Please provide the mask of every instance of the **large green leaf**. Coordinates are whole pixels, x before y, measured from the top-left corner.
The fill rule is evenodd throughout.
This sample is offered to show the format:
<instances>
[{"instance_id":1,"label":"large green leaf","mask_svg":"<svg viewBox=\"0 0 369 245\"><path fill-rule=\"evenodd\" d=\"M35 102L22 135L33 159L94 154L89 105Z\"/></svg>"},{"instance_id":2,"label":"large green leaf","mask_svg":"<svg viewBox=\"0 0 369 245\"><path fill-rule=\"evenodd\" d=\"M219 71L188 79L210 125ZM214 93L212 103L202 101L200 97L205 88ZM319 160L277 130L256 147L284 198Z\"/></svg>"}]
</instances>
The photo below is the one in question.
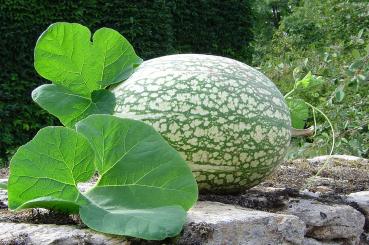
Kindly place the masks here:
<instances>
[{"instance_id":1,"label":"large green leaf","mask_svg":"<svg viewBox=\"0 0 369 245\"><path fill-rule=\"evenodd\" d=\"M309 115L309 109L304 100L300 99L293 99L289 98L286 100L290 111L291 116L292 126L293 127L297 129L303 129L305 124L305 121L308 119Z\"/></svg>"},{"instance_id":2,"label":"large green leaf","mask_svg":"<svg viewBox=\"0 0 369 245\"><path fill-rule=\"evenodd\" d=\"M26 144L20 147L12 159L10 165L10 174L8 186L9 209L17 209L35 207L53 208L65 211L74 212L78 211L78 202L80 194L77 188L77 183L86 181L90 179L94 172L94 167L92 163L94 160L94 153L87 140L73 130L61 127L47 127L40 130L34 138Z\"/></svg>"},{"instance_id":3,"label":"large green leaf","mask_svg":"<svg viewBox=\"0 0 369 245\"><path fill-rule=\"evenodd\" d=\"M77 94L59 85L49 84L38 86L32 93L32 97L35 102L51 114L59 118L59 119L65 126L73 127L76 122L92 114L112 114L115 106L115 96L108 90L99 90L93 91L91 97L85 97Z\"/></svg>"},{"instance_id":4,"label":"large green leaf","mask_svg":"<svg viewBox=\"0 0 369 245\"><path fill-rule=\"evenodd\" d=\"M80 214L83 222L93 229L103 232L138 237L146 239L156 240L175 235L179 233L185 221L185 210L189 209L195 202L197 198L197 186L191 171L179 154L151 127L142 122L129 119L124 119L106 115L92 115L76 124L77 131L86 136L96 153L96 167L101 175L96 186L86 194L90 204L81 207Z\"/></svg>"},{"instance_id":5,"label":"large green leaf","mask_svg":"<svg viewBox=\"0 0 369 245\"><path fill-rule=\"evenodd\" d=\"M109 28L101 28L95 32L93 37L92 54L92 59L96 59L97 63L94 67L100 72L97 75L98 81L103 87L126 80L131 75L138 64L142 63L142 59L138 57L130 43L118 32Z\"/></svg>"},{"instance_id":6,"label":"large green leaf","mask_svg":"<svg viewBox=\"0 0 369 245\"><path fill-rule=\"evenodd\" d=\"M148 240L162 240L168 237L172 237L178 235L181 231L186 218L186 213L184 209L179 206L166 206L155 208L133 208L115 205L114 202L110 204L114 206L103 205L103 198L110 198L113 196L111 195L103 195L98 198L99 202L96 202L96 198L88 205L81 206L80 213L82 220L87 226L95 230L102 232L140 238ZM116 194L121 195L117 190ZM151 197L155 200L155 195Z\"/></svg>"},{"instance_id":7,"label":"large green leaf","mask_svg":"<svg viewBox=\"0 0 369 245\"><path fill-rule=\"evenodd\" d=\"M9 196L9 208L14 209L19 209L39 207L59 210L67 212L79 212L84 223L91 228L103 232L114 234L131 236L153 240L159 240L171 236L177 235L181 230L186 218L186 212L197 200L197 185L190 169L178 153L150 126L142 122L128 119L123 119L107 115L92 115L76 124L77 131L62 127L48 127L40 130L33 140L20 148L11 160L9 184L8 188ZM87 181L92 177L96 167L100 173L100 177L97 183L91 190L84 194L80 193L77 188L78 182Z\"/></svg>"},{"instance_id":8,"label":"large green leaf","mask_svg":"<svg viewBox=\"0 0 369 245\"><path fill-rule=\"evenodd\" d=\"M40 37L36 44L34 55L34 64L37 71L40 75L56 84L62 85L72 92L89 97L93 91L121 81L127 78L133 71L135 66L143 61L135 54L134 49L126 39L113 29L106 28L102 28L96 31L91 40L91 34L88 28L79 24L59 22L51 25Z\"/></svg>"}]
</instances>

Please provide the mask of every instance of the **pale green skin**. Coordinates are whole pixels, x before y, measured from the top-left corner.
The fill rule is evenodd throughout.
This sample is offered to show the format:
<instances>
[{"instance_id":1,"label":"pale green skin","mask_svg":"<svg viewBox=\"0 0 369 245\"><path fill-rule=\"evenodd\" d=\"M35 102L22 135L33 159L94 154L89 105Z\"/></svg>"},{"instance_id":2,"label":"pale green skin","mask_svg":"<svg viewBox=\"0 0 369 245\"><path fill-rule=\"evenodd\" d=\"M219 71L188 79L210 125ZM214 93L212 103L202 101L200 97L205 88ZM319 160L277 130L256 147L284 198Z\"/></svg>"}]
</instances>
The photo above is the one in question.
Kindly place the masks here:
<instances>
[{"instance_id":1,"label":"pale green skin","mask_svg":"<svg viewBox=\"0 0 369 245\"><path fill-rule=\"evenodd\" d=\"M128 80L113 89L117 102L114 115L142 120L152 125L186 159L196 177L201 192L214 192L223 193L240 192L258 184L283 160L291 137L290 132L291 126L289 110L282 95L273 83L268 78L258 71L240 62L227 58L207 55L189 54L166 56L146 61L138 69Z\"/></svg>"}]
</instances>

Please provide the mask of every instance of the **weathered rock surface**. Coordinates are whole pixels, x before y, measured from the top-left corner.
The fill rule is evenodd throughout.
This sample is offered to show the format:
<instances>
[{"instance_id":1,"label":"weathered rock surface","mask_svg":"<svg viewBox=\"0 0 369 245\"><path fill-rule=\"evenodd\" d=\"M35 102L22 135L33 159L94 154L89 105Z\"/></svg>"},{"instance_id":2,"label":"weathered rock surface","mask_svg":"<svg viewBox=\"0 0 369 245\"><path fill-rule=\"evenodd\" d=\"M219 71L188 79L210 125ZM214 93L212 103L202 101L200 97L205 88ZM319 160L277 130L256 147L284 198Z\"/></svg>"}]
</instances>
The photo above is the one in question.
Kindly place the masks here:
<instances>
[{"instance_id":1,"label":"weathered rock surface","mask_svg":"<svg viewBox=\"0 0 369 245\"><path fill-rule=\"evenodd\" d=\"M210 244L214 245L229 244L285 244L289 243L294 244L301 244L304 238L305 230L305 224L296 216L257 211L229 205L213 202L199 202L194 208L189 211L187 225L185 226L183 234L178 241L179 244Z\"/></svg>"},{"instance_id":2,"label":"weathered rock surface","mask_svg":"<svg viewBox=\"0 0 369 245\"><path fill-rule=\"evenodd\" d=\"M303 245L346 245L348 244L347 241L336 241L322 240L318 240L311 238L305 238L302 244Z\"/></svg>"},{"instance_id":3,"label":"weathered rock surface","mask_svg":"<svg viewBox=\"0 0 369 245\"><path fill-rule=\"evenodd\" d=\"M362 245L369 244L368 194L369 190L369 162L365 159L348 156L323 156L313 159L289 161L276 170L274 174L263 183L238 195L201 195L197 206L190 210L188 214L188 220L181 235L177 238L156 242L147 242L120 237L116 237L98 233L86 228L76 215L72 216L64 215L40 209L27 210L15 213L6 210L7 200L7 195L5 190L0 189L0 244L136 244L264 244L277 245L281 244L316 245L344 245L349 244ZM78 186L82 192L92 187L92 183L83 183ZM319 176L315 176L317 172L327 161L327 167ZM6 177L7 170L0 173L0 178ZM365 226L364 219L365 214L367 218Z\"/></svg>"},{"instance_id":4,"label":"weathered rock surface","mask_svg":"<svg viewBox=\"0 0 369 245\"><path fill-rule=\"evenodd\" d=\"M0 242L1 245L26 244L32 245L63 244L76 244L111 245L120 245L129 244L125 238L121 237L107 235L98 233L88 229L79 229L74 226L61 225L45 224L7 223L1 223Z\"/></svg>"},{"instance_id":5,"label":"weathered rock surface","mask_svg":"<svg viewBox=\"0 0 369 245\"><path fill-rule=\"evenodd\" d=\"M2 208L6 208L8 204L7 201L7 194L6 190L0 188L0 209ZM0 179L0 184L8 182L7 181L7 179Z\"/></svg>"},{"instance_id":6,"label":"weathered rock surface","mask_svg":"<svg viewBox=\"0 0 369 245\"><path fill-rule=\"evenodd\" d=\"M181 236L172 243L181 244L274 244L302 244L305 232L305 224L298 217L284 214L278 214L247 209L240 207L213 202L200 202L188 212L188 219ZM58 225L15 223L5 218L0 223L1 230L0 239L0 244L13 244L16 242L26 242L23 244L123 244L131 241L125 239L97 233L91 230L78 228L76 225ZM13 219L16 221L23 221L25 220ZM10 213L9 216L15 218ZM22 216L26 215L25 211Z\"/></svg>"},{"instance_id":7,"label":"weathered rock surface","mask_svg":"<svg viewBox=\"0 0 369 245\"><path fill-rule=\"evenodd\" d=\"M341 243L343 242L329 241L325 240L321 241L317 240L316 239L307 237L308 238L305 238L302 244L303 245L345 245L343 244Z\"/></svg>"},{"instance_id":8,"label":"weathered rock surface","mask_svg":"<svg viewBox=\"0 0 369 245\"><path fill-rule=\"evenodd\" d=\"M7 179L5 178L0 178L0 184L6 184L7 183Z\"/></svg>"},{"instance_id":9,"label":"weathered rock surface","mask_svg":"<svg viewBox=\"0 0 369 245\"><path fill-rule=\"evenodd\" d=\"M359 245L368 245L369 243L369 233L363 233L361 237L361 239Z\"/></svg>"},{"instance_id":10,"label":"weathered rock surface","mask_svg":"<svg viewBox=\"0 0 369 245\"><path fill-rule=\"evenodd\" d=\"M324 155L322 156L318 156L307 160L312 163L319 164L323 163L327 160L330 161L338 161L342 162L343 161L353 163L363 163L361 162L369 163L368 159L364 159L360 157L348 155Z\"/></svg>"},{"instance_id":11,"label":"weathered rock surface","mask_svg":"<svg viewBox=\"0 0 369 245\"><path fill-rule=\"evenodd\" d=\"M286 212L289 214L299 217L307 226L306 236L318 239L332 240L343 239L354 242L360 240L360 236L364 231L363 229L365 221L363 214L351 207L346 205L328 205L312 200L295 199L290 201L289 207Z\"/></svg>"},{"instance_id":12,"label":"weathered rock surface","mask_svg":"<svg viewBox=\"0 0 369 245\"><path fill-rule=\"evenodd\" d=\"M356 203L362 210L366 212L366 215L369 219L369 191L361 191L363 192L358 192L352 193L347 196L347 201Z\"/></svg>"},{"instance_id":13,"label":"weathered rock surface","mask_svg":"<svg viewBox=\"0 0 369 245\"><path fill-rule=\"evenodd\" d=\"M313 192L329 192L337 194L349 194L353 192L364 191L369 190L369 160L352 156L340 155L334 155L332 156L322 156L310 159L298 159L285 162L268 178L258 186L271 187L290 188L302 190L307 190ZM324 171L321 171L320 176L315 176L318 171L325 165Z\"/></svg>"}]
</instances>

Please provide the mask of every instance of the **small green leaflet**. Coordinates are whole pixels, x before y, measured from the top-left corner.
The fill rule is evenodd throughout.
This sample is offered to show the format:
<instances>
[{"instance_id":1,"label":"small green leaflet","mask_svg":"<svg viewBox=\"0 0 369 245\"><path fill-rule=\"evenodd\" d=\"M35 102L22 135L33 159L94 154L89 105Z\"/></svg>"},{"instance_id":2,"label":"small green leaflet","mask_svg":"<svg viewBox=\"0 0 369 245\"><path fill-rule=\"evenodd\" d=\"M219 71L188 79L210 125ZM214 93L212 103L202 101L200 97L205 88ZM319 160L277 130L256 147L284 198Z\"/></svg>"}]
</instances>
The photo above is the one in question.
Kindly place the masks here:
<instances>
[{"instance_id":1,"label":"small green leaflet","mask_svg":"<svg viewBox=\"0 0 369 245\"><path fill-rule=\"evenodd\" d=\"M106 115L92 115L76 124L77 131L83 134L90 142L96 154L96 167L101 175L96 186L86 194L91 203L81 207L80 214L83 222L91 228L103 232L138 237L146 239L159 240L169 236L173 236L179 233L185 221L186 215L185 210L189 209L197 200L197 185L190 169L178 153L151 127L142 122L129 119L124 119Z\"/></svg>"},{"instance_id":2,"label":"small green leaflet","mask_svg":"<svg viewBox=\"0 0 369 245\"><path fill-rule=\"evenodd\" d=\"M322 83L321 79L314 77L311 72L307 72L309 73L302 79L296 82L296 88L304 88L302 89L311 88L321 84Z\"/></svg>"},{"instance_id":3,"label":"small green leaflet","mask_svg":"<svg viewBox=\"0 0 369 245\"><path fill-rule=\"evenodd\" d=\"M303 129L305 124L305 121L308 119L309 115L309 109L308 107L302 99L297 99L287 98L287 100L286 101L290 111L292 124L292 127L298 129Z\"/></svg>"},{"instance_id":4,"label":"small green leaflet","mask_svg":"<svg viewBox=\"0 0 369 245\"><path fill-rule=\"evenodd\" d=\"M198 193L196 182L190 169L177 151L173 148L150 126L142 122L129 119L123 119L108 115L91 115L76 124L77 131L61 127L48 127L43 129L28 143L20 148L11 160L9 184L9 208L14 209L20 209L38 207L61 210L67 212L79 212L81 218L86 225L95 230L106 233L130 236L151 240L158 240L177 235L181 230L186 218L186 211L196 202ZM77 188L77 183L88 181L93 175L96 169L100 176L95 186L86 193L80 193Z\"/></svg>"},{"instance_id":5,"label":"small green leaflet","mask_svg":"<svg viewBox=\"0 0 369 245\"><path fill-rule=\"evenodd\" d=\"M337 101L338 102L342 102L343 98L344 100L345 94L345 93L342 86L340 86L336 88L335 93L335 97Z\"/></svg>"},{"instance_id":6,"label":"small green leaflet","mask_svg":"<svg viewBox=\"0 0 369 245\"><path fill-rule=\"evenodd\" d=\"M359 59L361 56L360 52L358 51L360 50L355 49L353 50L352 51L352 55L355 59Z\"/></svg>"},{"instance_id":7,"label":"small green leaflet","mask_svg":"<svg viewBox=\"0 0 369 245\"><path fill-rule=\"evenodd\" d=\"M60 85L48 84L44 84L33 90L32 95L33 100L51 114L59 118L63 125L70 127L73 127L76 122L92 114L112 114L115 106L115 96L108 90L101 89L92 92L91 97L85 97L74 93Z\"/></svg>"},{"instance_id":8,"label":"small green leaflet","mask_svg":"<svg viewBox=\"0 0 369 245\"><path fill-rule=\"evenodd\" d=\"M94 166L90 163L94 163L94 152L86 139L82 136L71 129L60 127L47 127L40 130L32 140L26 144L20 147L11 160L10 165L10 174L8 186L9 209L18 209L36 207L51 208L69 212L78 212L78 207L77 203L80 194L77 188L77 183L88 181L92 176L94 172Z\"/></svg>"},{"instance_id":9,"label":"small green leaflet","mask_svg":"<svg viewBox=\"0 0 369 245\"><path fill-rule=\"evenodd\" d=\"M91 40L91 31L86 27L76 23L70 23L61 22L50 25L46 30L39 38L36 44L34 55L35 60L34 63L36 71L43 77L55 83L63 86L77 94L88 96L94 91L115 83L121 82L130 76L133 71L136 64L140 64L143 61L136 55L134 50L130 43L121 35L113 29L106 28L102 28L96 31Z\"/></svg>"},{"instance_id":10,"label":"small green leaflet","mask_svg":"<svg viewBox=\"0 0 369 245\"><path fill-rule=\"evenodd\" d=\"M312 79L312 74L310 71L304 78L298 81L297 81L296 85L297 87L301 87L305 88L309 86L310 82Z\"/></svg>"},{"instance_id":11,"label":"small green leaflet","mask_svg":"<svg viewBox=\"0 0 369 245\"><path fill-rule=\"evenodd\" d=\"M34 63L36 71L43 77L51 81L54 84L43 85L35 89L32 94L34 101L41 107L57 117L65 126L73 127L76 122L92 114L112 114L115 106L115 97L108 91L102 90L110 85L120 82L128 78L143 60L136 55L132 46L124 37L114 30L107 28L102 28L96 31L91 40L91 34L88 28L79 24L60 22L49 26L47 30L41 35L36 44L34 55L35 60Z\"/></svg>"}]
</instances>

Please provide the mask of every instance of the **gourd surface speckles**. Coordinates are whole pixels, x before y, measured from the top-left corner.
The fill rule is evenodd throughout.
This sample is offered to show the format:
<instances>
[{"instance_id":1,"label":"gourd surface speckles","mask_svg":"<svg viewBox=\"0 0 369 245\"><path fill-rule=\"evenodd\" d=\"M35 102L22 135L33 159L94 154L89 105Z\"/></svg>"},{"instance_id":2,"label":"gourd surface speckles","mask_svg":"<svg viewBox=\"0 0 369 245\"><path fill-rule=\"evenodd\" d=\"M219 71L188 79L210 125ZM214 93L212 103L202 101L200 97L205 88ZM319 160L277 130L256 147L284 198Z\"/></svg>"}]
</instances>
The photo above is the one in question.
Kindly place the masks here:
<instances>
[{"instance_id":1,"label":"gourd surface speckles","mask_svg":"<svg viewBox=\"0 0 369 245\"><path fill-rule=\"evenodd\" d=\"M201 192L217 192L224 193L241 191L260 183L284 158L290 139L290 115L282 95L276 87L268 78L258 71L238 61L222 57L206 55L186 54L166 56L146 61L138 69L128 80L113 89L117 103L114 115L142 120L152 125L175 148L180 152L187 161L196 177Z\"/></svg>"}]
</instances>

